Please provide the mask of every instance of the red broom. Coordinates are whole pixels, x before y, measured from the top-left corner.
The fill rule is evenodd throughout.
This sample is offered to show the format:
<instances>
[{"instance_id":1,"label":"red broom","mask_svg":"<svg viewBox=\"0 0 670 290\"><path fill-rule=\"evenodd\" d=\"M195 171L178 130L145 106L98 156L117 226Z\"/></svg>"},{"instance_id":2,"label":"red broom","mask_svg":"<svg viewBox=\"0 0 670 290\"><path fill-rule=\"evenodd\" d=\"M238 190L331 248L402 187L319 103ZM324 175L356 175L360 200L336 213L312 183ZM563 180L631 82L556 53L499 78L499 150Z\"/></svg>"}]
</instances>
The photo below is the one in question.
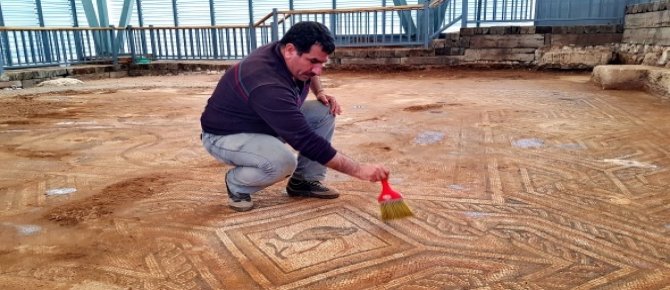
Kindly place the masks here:
<instances>
[{"instance_id":1,"label":"red broom","mask_svg":"<svg viewBox=\"0 0 670 290\"><path fill-rule=\"evenodd\" d=\"M406 217L413 216L413 213L404 201L402 195L398 192L394 191L390 186L387 179L381 180L382 186L382 191L378 199L380 206L383 220L397 219Z\"/></svg>"}]
</instances>

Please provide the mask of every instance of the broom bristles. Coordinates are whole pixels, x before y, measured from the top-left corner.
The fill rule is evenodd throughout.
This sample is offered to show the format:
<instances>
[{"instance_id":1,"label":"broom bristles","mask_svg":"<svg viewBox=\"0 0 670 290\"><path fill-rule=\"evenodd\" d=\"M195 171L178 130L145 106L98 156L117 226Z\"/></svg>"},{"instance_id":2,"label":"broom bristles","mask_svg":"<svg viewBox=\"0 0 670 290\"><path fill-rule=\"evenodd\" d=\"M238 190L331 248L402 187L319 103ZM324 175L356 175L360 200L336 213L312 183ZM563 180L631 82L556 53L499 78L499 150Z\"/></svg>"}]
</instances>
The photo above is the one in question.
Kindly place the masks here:
<instances>
[{"instance_id":1,"label":"broom bristles","mask_svg":"<svg viewBox=\"0 0 670 290\"><path fill-rule=\"evenodd\" d=\"M399 200L395 200L382 202L380 205L383 220L387 220L396 219L413 216L413 214L411 210L405 202L401 199Z\"/></svg>"}]
</instances>

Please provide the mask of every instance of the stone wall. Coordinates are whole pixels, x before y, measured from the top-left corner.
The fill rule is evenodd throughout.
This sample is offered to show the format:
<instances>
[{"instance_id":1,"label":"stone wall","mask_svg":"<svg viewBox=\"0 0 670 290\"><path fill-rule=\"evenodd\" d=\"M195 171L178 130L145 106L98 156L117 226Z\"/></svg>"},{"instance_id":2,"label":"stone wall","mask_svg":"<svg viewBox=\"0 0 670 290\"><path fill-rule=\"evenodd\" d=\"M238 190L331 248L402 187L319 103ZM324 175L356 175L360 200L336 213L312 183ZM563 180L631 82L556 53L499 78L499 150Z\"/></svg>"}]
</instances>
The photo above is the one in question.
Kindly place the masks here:
<instances>
[{"instance_id":1,"label":"stone wall","mask_svg":"<svg viewBox=\"0 0 670 290\"><path fill-rule=\"evenodd\" d=\"M640 64L663 67L670 67L670 0L644 4L632 5L627 8L625 19L625 28L621 44L616 44L615 48L618 54L618 62L625 64Z\"/></svg>"},{"instance_id":2,"label":"stone wall","mask_svg":"<svg viewBox=\"0 0 670 290\"><path fill-rule=\"evenodd\" d=\"M75 77L78 79L84 80L110 78L116 78L128 76L127 68L122 69L111 65L76 65L78 66L58 67L53 67L35 68L5 71L0 78L0 89L5 89L28 88L33 87L44 81L60 78L69 77Z\"/></svg>"},{"instance_id":3,"label":"stone wall","mask_svg":"<svg viewBox=\"0 0 670 290\"><path fill-rule=\"evenodd\" d=\"M131 76L170 75L175 75L183 73L215 74L219 74L237 62L235 61L159 61L146 64L126 64L114 65L110 64L102 65L78 65L66 67L51 67L10 70L4 72L0 77L0 90L7 89L31 88L42 82L49 80L68 77L83 80L126 77Z\"/></svg>"},{"instance_id":4,"label":"stone wall","mask_svg":"<svg viewBox=\"0 0 670 290\"><path fill-rule=\"evenodd\" d=\"M431 49L411 48L375 48L357 49L339 48L334 55L332 63L334 67L367 66L373 65L386 66L443 66L510 67L552 68L563 69L590 69L598 65L610 63L617 59L613 45L622 41L623 27L618 25L594 25L588 26L553 27L523 27L515 26L472 28L462 28L459 33L447 34L433 41Z\"/></svg>"}]
</instances>

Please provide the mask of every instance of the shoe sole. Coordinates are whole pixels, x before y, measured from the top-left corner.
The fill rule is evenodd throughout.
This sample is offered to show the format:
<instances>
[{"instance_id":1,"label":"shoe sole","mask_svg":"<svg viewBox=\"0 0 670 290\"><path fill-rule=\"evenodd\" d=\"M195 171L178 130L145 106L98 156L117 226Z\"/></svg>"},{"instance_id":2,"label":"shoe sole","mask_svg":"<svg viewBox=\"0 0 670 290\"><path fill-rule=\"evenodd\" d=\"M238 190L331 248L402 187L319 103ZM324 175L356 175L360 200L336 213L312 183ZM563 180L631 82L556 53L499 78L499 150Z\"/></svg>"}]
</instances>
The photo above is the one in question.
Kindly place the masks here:
<instances>
[{"instance_id":1,"label":"shoe sole","mask_svg":"<svg viewBox=\"0 0 670 290\"><path fill-rule=\"evenodd\" d=\"M287 189L287 194L292 197L310 197L324 199L334 199L339 197L339 193L334 194L324 195L316 194L312 192L298 191L291 191Z\"/></svg>"},{"instance_id":2,"label":"shoe sole","mask_svg":"<svg viewBox=\"0 0 670 290\"><path fill-rule=\"evenodd\" d=\"M249 202L249 205L241 206L243 205L235 205L236 202L229 198L228 202L229 202L228 206L234 210L239 212L243 212L251 210L254 206L252 202Z\"/></svg>"}]
</instances>

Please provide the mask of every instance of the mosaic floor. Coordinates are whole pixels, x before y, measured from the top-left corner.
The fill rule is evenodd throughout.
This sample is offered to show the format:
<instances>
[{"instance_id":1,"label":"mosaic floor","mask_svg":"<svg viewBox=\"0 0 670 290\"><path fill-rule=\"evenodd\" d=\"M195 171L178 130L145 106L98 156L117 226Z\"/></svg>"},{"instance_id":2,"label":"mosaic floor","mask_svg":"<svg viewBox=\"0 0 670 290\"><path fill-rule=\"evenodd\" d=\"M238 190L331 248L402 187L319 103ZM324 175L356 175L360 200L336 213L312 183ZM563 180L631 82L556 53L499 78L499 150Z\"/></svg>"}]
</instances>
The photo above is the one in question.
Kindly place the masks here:
<instances>
[{"instance_id":1,"label":"mosaic floor","mask_svg":"<svg viewBox=\"0 0 670 290\"><path fill-rule=\"evenodd\" d=\"M0 92L0 229L0 286L10 289L670 289L670 100L639 92L603 91L589 83L589 74L546 73L515 71L419 71L391 73L332 72L323 79L330 93L338 97L345 111L339 118L334 144L342 152L361 161L385 163L392 170L390 183L403 194L415 217L383 223L376 200L380 186L331 171L326 182L343 193L338 200L318 200L288 197L280 183L254 195L255 210L238 214L227 207L222 177L227 167L214 161L199 144L199 115L219 76L213 75L132 78L91 81L76 87Z\"/></svg>"}]
</instances>

